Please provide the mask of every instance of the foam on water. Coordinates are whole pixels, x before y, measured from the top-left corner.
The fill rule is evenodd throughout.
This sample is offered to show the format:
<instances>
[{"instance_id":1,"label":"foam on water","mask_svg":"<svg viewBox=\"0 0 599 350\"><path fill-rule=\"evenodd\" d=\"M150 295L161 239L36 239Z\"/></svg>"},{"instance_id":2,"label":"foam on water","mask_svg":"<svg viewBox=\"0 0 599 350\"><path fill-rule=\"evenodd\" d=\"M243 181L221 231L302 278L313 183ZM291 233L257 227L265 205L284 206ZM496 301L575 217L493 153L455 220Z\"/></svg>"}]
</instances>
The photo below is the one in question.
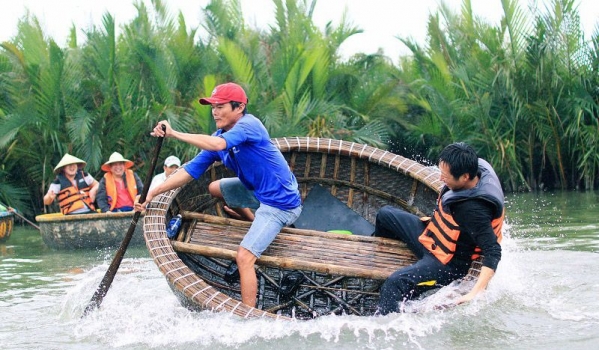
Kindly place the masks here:
<instances>
[{"instance_id":1,"label":"foam on water","mask_svg":"<svg viewBox=\"0 0 599 350\"><path fill-rule=\"evenodd\" d=\"M331 316L308 321L276 321L265 319L244 320L228 314L207 312L191 312L181 306L151 259L125 259L111 287L100 308L82 319L79 319L109 264L100 265L80 275L65 295L60 314L61 321L71 324L77 341L85 342L92 339L112 347L128 347L135 346L158 348L178 344L182 346L192 344L225 348L246 346L250 344L269 344L274 342L313 341L335 345L358 343L366 347L397 343L416 348L427 348L421 343L426 337L441 332L445 326L473 317L479 317L491 308L500 307L507 303L515 303L524 306L548 306L544 295L535 296L528 293L530 289L529 277L520 267L519 252L511 250L515 243L508 238L504 244L504 259L488 291L481 297L471 303L439 311L436 307L464 292L455 286L444 288L427 299L408 305L407 313L395 314L379 317ZM539 298L546 301L534 301Z\"/></svg>"},{"instance_id":2,"label":"foam on water","mask_svg":"<svg viewBox=\"0 0 599 350\"><path fill-rule=\"evenodd\" d=\"M266 343L288 339L317 339L333 344L341 342L345 344L349 340L367 344L382 340L392 341L399 340L418 344L418 338L437 331L450 319L452 313L436 312L419 314L409 313L389 315L381 317L331 316L309 321L277 321L266 319L254 319L244 320L226 313L191 312L182 307L150 259L125 259L108 293L104 299L101 308L80 319L84 309L107 268L107 264L98 266L80 276L64 297L60 313L60 320L71 325L78 341L87 341L91 339L115 347L126 347L144 345L151 348L159 348L176 344L195 344L205 346L237 347L253 342Z\"/></svg>"}]
</instances>

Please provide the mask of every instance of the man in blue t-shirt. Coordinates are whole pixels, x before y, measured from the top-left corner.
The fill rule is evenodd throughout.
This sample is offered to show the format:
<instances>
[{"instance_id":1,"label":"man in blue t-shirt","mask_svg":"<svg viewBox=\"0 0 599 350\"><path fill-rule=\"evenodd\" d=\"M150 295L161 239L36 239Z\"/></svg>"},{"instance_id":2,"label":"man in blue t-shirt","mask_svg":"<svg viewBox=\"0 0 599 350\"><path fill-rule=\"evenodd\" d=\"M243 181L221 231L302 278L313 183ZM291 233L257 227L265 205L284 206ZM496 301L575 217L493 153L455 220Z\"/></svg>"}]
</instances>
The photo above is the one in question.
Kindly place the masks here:
<instances>
[{"instance_id":1,"label":"man in blue t-shirt","mask_svg":"<svg viewBox=\"0 0 599 350\"><path fill-rule=\"evenodd\" d=\"M252 225L238 248L236 261L239 269L242 300L244 304L254 307L256 303L257 283L254 264L284 226L291 225L301 213L301 199L296 179L278 148L274 146L266 129L260 120L248 113L246 107L248 100L244 90L238 84L226 83L216 87L210 97L198 100L204 105L211 105L213 117L218 130L212 135L183 133L172 129L167 121L160 121L151 134L158 137L172 137L198 147L202 150L194 159L183 165L182 169L169 176L165 182L149 190L145 203L136 204L136 210L142 210L156 195L181 186L186 183L201 176L214 162L219 161L237 174L236 178L226 178L212 182L208 188L210 194L225 201L227 212L234 217L252 221ZM166 125L166 131L162 131L162 125Z\"/></svg>"}]
</instances>

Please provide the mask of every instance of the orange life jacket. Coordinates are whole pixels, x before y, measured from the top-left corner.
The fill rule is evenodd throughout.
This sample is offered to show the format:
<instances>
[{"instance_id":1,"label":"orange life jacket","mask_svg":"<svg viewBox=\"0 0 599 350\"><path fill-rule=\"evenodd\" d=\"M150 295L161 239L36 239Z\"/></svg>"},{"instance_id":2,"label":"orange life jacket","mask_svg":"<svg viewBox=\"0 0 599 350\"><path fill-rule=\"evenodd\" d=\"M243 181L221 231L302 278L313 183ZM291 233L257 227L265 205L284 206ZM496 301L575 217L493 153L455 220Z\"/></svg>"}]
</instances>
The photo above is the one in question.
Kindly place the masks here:
<instances>
[{"instance_id":1,"label":"orange life jacket","mask_svg":"<svg viewBox=\"0 0 599 350\"><path fill-rule=\"evenodd\" d=\"M419 241L442 263L445 265L452 259L456 251L458 240L461 230L459 226L453 218L449 210L449 204L472 198L477 198L484 199L495 205L496 210L491 225L499 243L501 242L502 236L502 230L504 219L504 199L500 184L498 179L490 165L485 160L479 159L479 167L481 174L478 184L472 189L454 192L446 188L442 191L437 202L437 206L431 219L424 231L419 237ZM474 252L471 257L472 261L481 255L480 247L475 247Z\"/></svg>"},{"instance_id":2,"label":"orange life jacket","mask_svg":"<svg viewBox=\"0 0 599 350\"><path fill-rule=\"evenodd\" d=\"M111 211L116 207L118 195L114 177L111 172L107 172L104 174L105 180L106 190ZM133 202L138 193L134 174L132 170L126 169L125 171L126 187L131 198Z\"/></svg>"},{"instance_id":3,"label":"orange life jacket","mask_svg":"<svg viewBox=\"0 0 599 350\"><path fill-rule=\"evenodd\" d=\"M61 190L57 195L60 208L62 214L65 215L84 208L88 208L92 211L95 210L93 203L89 197L89 193L91 186L87 185L83 171L77 171L75 178L76 187L67 177L60 173L57 178L61 186Z\"/></svg>"}]
</instances>

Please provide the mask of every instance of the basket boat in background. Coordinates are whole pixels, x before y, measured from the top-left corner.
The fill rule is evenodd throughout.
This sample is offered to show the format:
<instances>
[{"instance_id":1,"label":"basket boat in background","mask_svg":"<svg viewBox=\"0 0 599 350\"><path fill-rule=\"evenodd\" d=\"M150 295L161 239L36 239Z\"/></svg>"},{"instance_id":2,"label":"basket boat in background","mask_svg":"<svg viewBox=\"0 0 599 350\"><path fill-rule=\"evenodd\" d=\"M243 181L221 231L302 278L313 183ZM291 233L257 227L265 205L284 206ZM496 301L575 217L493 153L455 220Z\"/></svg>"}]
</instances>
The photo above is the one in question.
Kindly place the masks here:
<instances>
[{"instance_id":1,"label":"basket boat in background","mask_svg":"<svg viewBox=\"0 0 599 350\"><path fill-rule=\"evenodd\" d=\"M115 213L101 213L64 215L60 213L44 214L36 216L36 220L39 225L41 235L44 242L47 246L55 250L98 249L113 247L119 247L124 238L133 219L134 212L119 212ZM144 241L141 225L137 225L130 244L133 245L143 245Z\"/></svg>"},{"instance_id":2,"label":"basket boat in background","mask_svg":"<svg viewBox=\"0 0 599 350\"><path fill-rule=\"evenodd\" d=\"M0 212L0 242L6 242L10 237L11 236L14 224L14 215L12 212L6 211L2 211L4 212Z\"/></svg>"}]
</instances>

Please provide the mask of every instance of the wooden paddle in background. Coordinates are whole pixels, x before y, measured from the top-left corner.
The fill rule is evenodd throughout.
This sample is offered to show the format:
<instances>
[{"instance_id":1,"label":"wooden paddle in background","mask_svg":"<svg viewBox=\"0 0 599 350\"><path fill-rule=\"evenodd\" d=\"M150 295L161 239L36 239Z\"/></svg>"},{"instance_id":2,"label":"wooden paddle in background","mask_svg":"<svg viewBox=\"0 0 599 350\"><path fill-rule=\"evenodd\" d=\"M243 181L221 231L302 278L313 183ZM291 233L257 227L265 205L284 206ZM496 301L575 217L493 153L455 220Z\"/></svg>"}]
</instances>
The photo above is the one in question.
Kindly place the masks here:
<instances>
[{"instance_id":1,"label":"wooden paddle in background","mask_svg":"<svg viewBox=\"0 0 599 350\"><path fill-rule=\"evenodd\" d=\"M39 226L35 224L16 211L16 208L12 213L20 218L38 230L40 230ZM5 205L1 203L0 204L8 208L10 206Z\"/></svg>"},{"instance_id":2,"label":"wooden paddle in background","mask_svg":"<svg viewBox=\"0 0 599 350\"><path fill-rule=\"evenodd\" d=\"M85 316L100 306L112 282L134 233L141 212L135 212L130 226L107 271L92 298L84 311L83 316ZM150 167L146 176L144 186L139 201L141 203L145 202L146 198L156 165L164 137L158 137ZM162 125L163 130L166 131L166 127Z\"/></svg>"}]
</instances>

